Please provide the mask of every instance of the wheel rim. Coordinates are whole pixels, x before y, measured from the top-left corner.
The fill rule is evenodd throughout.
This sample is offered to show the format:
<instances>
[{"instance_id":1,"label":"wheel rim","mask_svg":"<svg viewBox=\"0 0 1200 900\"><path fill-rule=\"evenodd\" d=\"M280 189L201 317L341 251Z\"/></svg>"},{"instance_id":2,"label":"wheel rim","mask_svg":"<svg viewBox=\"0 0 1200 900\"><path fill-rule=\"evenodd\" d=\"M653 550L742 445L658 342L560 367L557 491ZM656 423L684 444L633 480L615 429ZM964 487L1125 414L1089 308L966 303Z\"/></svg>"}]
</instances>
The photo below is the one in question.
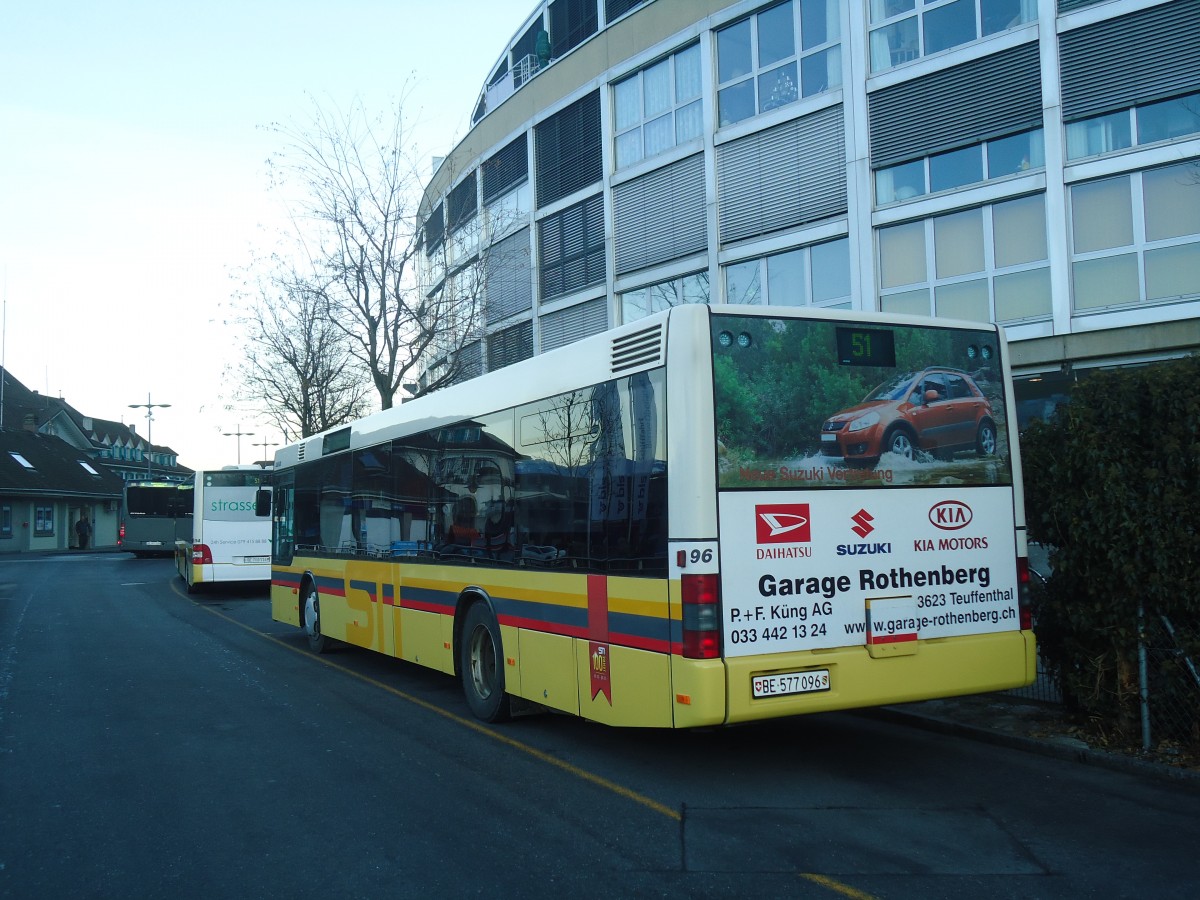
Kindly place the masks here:
<instances>
[{"instance_id":1,"label":"wheel rim","mask_svg":"<svg viewBox=\"0 0 1200 900\"><path fill-rule=\"evenodd\" d=\"M304 616L305 631L312 638L317 638L320 634L319 621L319 616L317 595L315 590L308 592L305 599Z\"/></svg>"},{"instance_id":2,"label":"wheel rim","mask_svg":"<svg viewBox=\"0 0 1200 900\"><path fill-rule=\"evenodd\" d=\"M982 431L981 438L981 447L986 455L993 455L995 451L996 445L995 433L991 428L985 426Z\"/></svg>"},{"instance_id":3,"label":"wheel rim","mask_svg":"<svg viewBox=\"0 0 1200 900\"><path fill-rule=\"evenodd\" d=\"M906 458L912 459L913 448L908 436L902 433L898 433L893 438L891 444L891 451Z\"/></svg>"},{"instance_id":4,"label":"wheel rim","mask_svg":"<svg viewBox=\"0 0 1200 900\"><path fill-rule=\"evenodd\" d=\"M476 694L483 699L487 699L493 692L497 670L495 648L490 632L484 625L480 624L472 632L468 644L470 676Z\"/></svg>"}]
</instances>

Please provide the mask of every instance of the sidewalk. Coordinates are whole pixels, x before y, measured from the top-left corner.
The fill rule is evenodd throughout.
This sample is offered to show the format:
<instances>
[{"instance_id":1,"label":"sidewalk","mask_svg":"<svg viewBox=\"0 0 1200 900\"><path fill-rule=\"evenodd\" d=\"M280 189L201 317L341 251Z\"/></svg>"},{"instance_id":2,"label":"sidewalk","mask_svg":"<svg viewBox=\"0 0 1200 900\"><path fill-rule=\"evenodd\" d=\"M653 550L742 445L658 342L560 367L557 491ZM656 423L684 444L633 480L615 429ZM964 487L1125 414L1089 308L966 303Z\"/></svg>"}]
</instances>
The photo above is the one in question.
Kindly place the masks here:
<instances>
[{"instance_id":1,"label":"sidewalk","mask_svg":"<svg viewBox=\"0 0 1200 900\"><path fill-rule=\"evenodd\" d=\"M1200 789L1200 765L1177 764L1152 754L1118 752L1093 746L1065 709L1057 704L1036 702L1001 694L983 694L884 707L872 712L889 720L943 733L959 735L1000 745L1104 768L1177 781Z\"/></svg>"}]
</instances>

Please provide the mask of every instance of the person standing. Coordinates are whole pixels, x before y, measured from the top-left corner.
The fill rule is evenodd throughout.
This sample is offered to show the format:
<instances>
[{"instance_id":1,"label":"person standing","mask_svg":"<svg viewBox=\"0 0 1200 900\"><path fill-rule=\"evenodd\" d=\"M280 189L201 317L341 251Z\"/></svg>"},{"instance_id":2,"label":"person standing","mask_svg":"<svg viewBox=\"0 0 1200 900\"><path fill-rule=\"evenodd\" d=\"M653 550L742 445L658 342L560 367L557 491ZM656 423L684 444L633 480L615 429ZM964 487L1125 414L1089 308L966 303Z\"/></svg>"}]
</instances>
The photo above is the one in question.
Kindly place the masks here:
<instances>
[{"instance_id":1,"label":"person standing","mask_svg":"<svg viewBox=\"0 0 1200 900\"><path fill-rule=\"evenodd\" d=\"M89 539L91 531L91 525L85 513L81 513L80 517L75 526L78 542L78 549L83 550L87 549Z\"/></svg>"}]
</instances>

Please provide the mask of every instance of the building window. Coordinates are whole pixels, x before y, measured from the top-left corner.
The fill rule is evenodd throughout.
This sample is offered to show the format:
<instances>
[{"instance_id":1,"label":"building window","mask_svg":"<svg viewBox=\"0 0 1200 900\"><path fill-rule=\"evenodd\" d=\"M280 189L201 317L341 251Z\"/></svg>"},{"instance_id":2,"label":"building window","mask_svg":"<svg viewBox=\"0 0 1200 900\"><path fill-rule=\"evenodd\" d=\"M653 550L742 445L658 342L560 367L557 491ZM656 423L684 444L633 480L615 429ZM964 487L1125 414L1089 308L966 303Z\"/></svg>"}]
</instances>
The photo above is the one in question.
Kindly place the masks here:
<instances>
[{"instance_id":1,"label":"building window","mask_svg":"<svg viewBox=\"0 0 1200 900\"><path fill-rule=\"evenodd\" d=\"M798 248L763 258L747 260L724 267L726 294L725 302L733 304L749 304L764 303L774 306L814 306L847 309L851 306L849 241L846 237Z\"/></svg>"},{"instance_id":2,"label":"building window","mask_svg":"<svg viewBox=\"0 0 1200 900\"><path fill-rule=\"evenodd\" d=\"M1043 132L1040 128L1019 133L880 169L875 172L876 204L880 206L939 192L953 190L994 179L1044 168Z\"/></svg>"},{"instance_id":3,"label":"building window","mask_svg":"<svg viewBox=\"0 0 1200 900\"><path fill-rule=\"evenodd\" d=\"M1200 296L1200 179L1197 175L1197 161L1190 162L1073 185L1070 189L1073 299L1074 310L1083 311L1145 303L1159 303Z\"/></svg>"},{"instance_id":4,"label":"building window","mask_svg":"<svg viewBox=\"0 0 1200 900\"><path fill-rule=\"evenodd\" d=\"M1073 122L1066 124L1067 160L1076 160L1123 150L1127 148L1187 137L1200 134L1200 92L1181 97L1141 105Z\"/></svg>"},{"instance_id":5,"label":"building window","mask_svg":"<svg viewBox=\"0 0 1200 900\"><path fill-rule=\"evenodd\" d=\"M1010 29L1034 20L1037 15L1037 0L910 0L870 0L870 22L873 27L870 33L871 70L877 72L931 54L963 45L978 39Z\"/></svg>"},{"instance_id":6,"label":"building window","mask_svg":"<svg viewBox=\"0 0 1200 900\"><path fill-rule=\"evenodd\" d=\"M613 88L616 168L620 169L701 136L702 125L700 47L695 44L662 60L615 84Z\"/></svg>"},{"instance_id":7,"label":"building window","mask_svg":"<svg viewBox=\"0 0 1200 900\"><path fill-rule=\"evenodd\" d=\"M12 509L11 505L5 504L0 506L0 539L6 539L13 537L12 518Z\"/></svg>"},{"instance_id":8,"label":"building window","mask_svg":"<svg viewBox=\"0 0 1200 900\"><path fill-rule=\"evenodd\" d=\"M717 32L718 104L719 126L725 126L834 88L841 86L840 17L837 0L790 0L770 7Z\"/></svg>"},{"instance_id":9,"label":"building window","mask_svg":"<svg viewBox=\"0 0 1200 900\"><path fill-rule=\"evenodd\" d=\"M541 220L539 224L539 247L541 298L543 302L594 285L603 283L605 279L605 245L603 196L598 195Z\"/></svg>"},{"instance_id":10,"label":"building window","mask_svg":"<svg viewBox=\"0 0 1200 900\"><path fill-rule=\"evenodd\" d=\"M1036 195L878 229L880 308L884 311L984 321L1016 322L1048 318L1052 313L1047 245L1044 195Z\"/></svg>"},{"instance_id":11,"label":"building window","mask_svg":"<svg viewBox=\"0 0 1200 900\"><path fill-rule=\"evenodd\" d=\"M603 173L602 153L603 147L599 91L594 91L535 126L536 183L537 205L542 208L601 180Z\"/></svg>"},{"instance_id":12,"label":"building window","mask_svg":"<svg viewBox=\"0 0 1200 900\"><path fill-rule=\"evenodd\" d=\"M35 527L34 532L35 536L54 536L54 511L52 506L35 506Z\"/></svg>"},{"instance_id":13,"label":"building window","mask_svg":"<svg viewBox=\"0 0 1200 900\"><path fill-rule=\"evenodd\" d=\"M710 303L709 274L705 271L684 276L625 292L620 295L623 322L628 323L672 307L692 303Z\"/></svg>"}]
</instances>

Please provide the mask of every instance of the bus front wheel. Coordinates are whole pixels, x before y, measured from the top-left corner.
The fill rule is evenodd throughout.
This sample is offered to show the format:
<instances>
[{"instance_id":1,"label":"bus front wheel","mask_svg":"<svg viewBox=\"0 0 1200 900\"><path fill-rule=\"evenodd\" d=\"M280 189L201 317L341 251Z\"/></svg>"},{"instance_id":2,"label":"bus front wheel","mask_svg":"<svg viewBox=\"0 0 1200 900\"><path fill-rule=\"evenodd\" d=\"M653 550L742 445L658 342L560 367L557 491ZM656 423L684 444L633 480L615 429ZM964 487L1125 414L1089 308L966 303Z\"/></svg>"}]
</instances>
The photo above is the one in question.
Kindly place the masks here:
<instances>
[{"instance_id":1,"label":"bus front wheel","mask_svg":"<svg viewBox=\"0 0 1200 900\"><path fill-rule=\"evenodd\" d=\"M504 690L503 658L499 627L487 604L477 601L468 609L464 623L460 645L460 670L466 699L473 714L485 722L500 722L510 717L510 701Z\"/></svg>"},{"instance_id":2,"label":"bus front wheel","mask_svg":"<svg viewBox=\"0 0 1200 900\"><path fill-rule=\"evenodd\" d=\"M330 640L321 630L318 592L313 582L309 581L305 585L303 596L303 626L307 636L310 649L319 654L327 652L330 648Z\"/></svg>"}]
</instances>

